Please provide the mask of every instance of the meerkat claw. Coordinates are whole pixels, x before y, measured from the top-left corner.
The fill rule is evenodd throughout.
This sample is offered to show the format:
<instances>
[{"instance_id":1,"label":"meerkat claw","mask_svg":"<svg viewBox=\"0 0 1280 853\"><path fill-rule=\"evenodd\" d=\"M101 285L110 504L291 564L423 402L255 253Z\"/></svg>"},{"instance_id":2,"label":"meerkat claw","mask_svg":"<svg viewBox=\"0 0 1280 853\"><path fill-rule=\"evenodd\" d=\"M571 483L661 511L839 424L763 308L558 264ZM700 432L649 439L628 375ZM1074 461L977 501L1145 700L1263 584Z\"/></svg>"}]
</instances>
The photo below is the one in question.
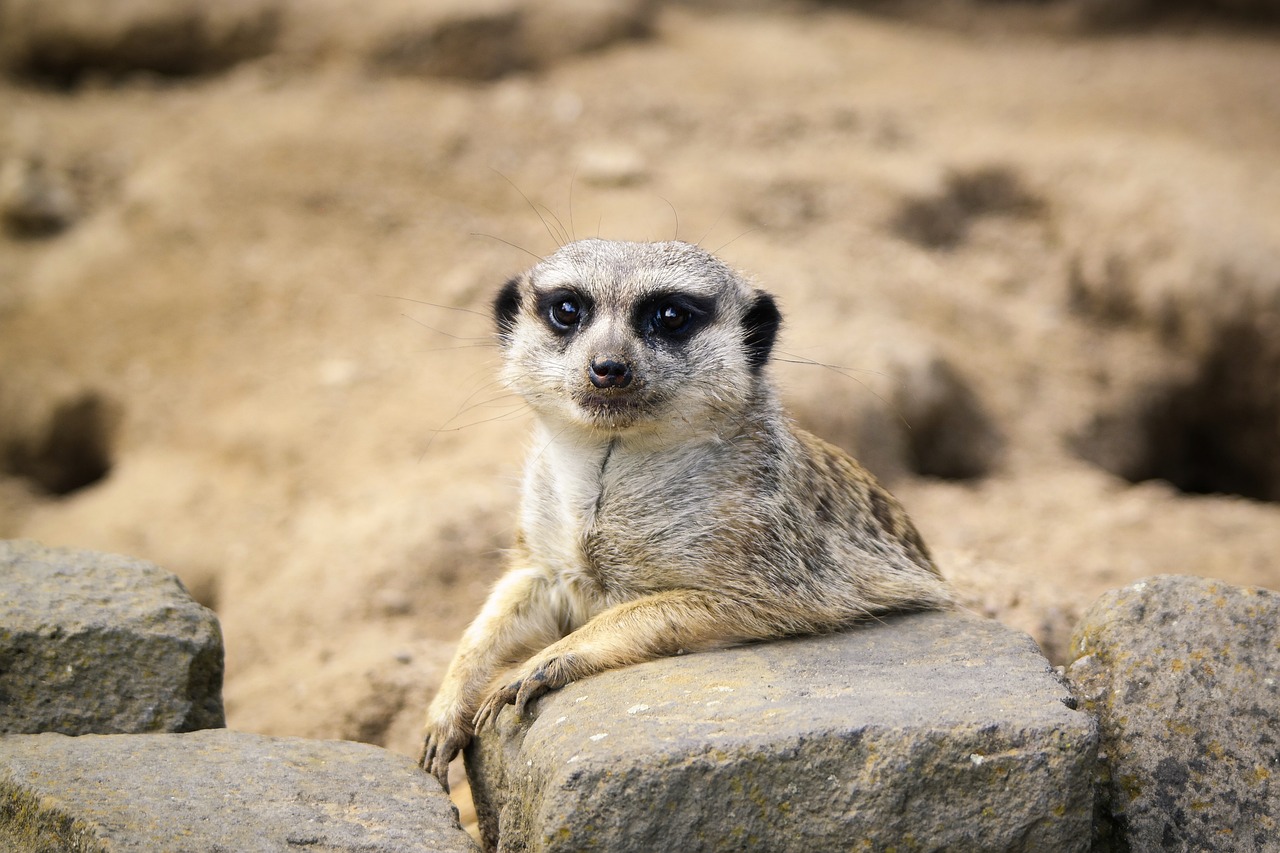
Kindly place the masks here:
<instances>
[{"instance_id":1,"label":"meerkat claw","mask_svg":"<svg viewBox=\"0 0 1280 853\"><path fill-rule=\"evenodd\" d=\"M425 736L418 763L423 770L436 777L446 792L449 792L448 773L449 763L460 753L470 739L470 734L460 727L454 726L430 727Z\"/></svg>"},{"instance_id":2,"label":"meerkat claw","mask_svg":"<svg viewBox=\"0 0 1280 853\"><path fill-rule=\"evenodd\" d=\"M528 704L547 692L551 687L546 667L541 667L533 674L511 685L518 688L515 696L512 701L516 710L517 717L523 717Z\"/></svg>"},{"instance_id":3,"label":"meerkat claw","mask_svg":"<svg viewBox=\"0 0 1280 853\"><path fill-rule=\"evenodd\" d=\"M448 787L447 778L444 778L436 772L436 767L438 752L437 744L428 738L424 743L418 762L419 767L428 773L436 777L440 781L446 792L448 792Z\"/></svg>"},{"instance_id":4,"label":"meerkat claw","mask_svg":"<svg viewBox=\"0 0 1280 853\"><path fill-rule=\"evenodd\" d=\"M552 688L546 667L541 667L530 675L520 678L494 691L477 712L473 721L473 727L478 732L486 725L495 724L503 706L513 705L517 719L524 716L528 704Z\"/></svg>"},{"instance_id":5,"label":"meerkat claw","mask_svg":"<svg viewBox=\"0 0 1280 853\"><path fill-rule=\"evenodd\" d=\"M447 775L447 762L443 762L443 767L438 766L439 751L435 743L428 741L423 746L422 754L419 760L419 765L422 769L436 778L440 783L446 794L450 791Z\"/></svg>"},{"instance_id":6,"label":"meerkat claw","mask_svg":"<svg viewBox=\"0 0 1280 853\"><path fill-rule=\"evenodd\" d=\"M424 739L420 753L418 762L420 767L430 772L434 761L439 749L439 742L437 738L432 735L427 735Z\"/></svg>"},{"instance_id":7,"label":"meerkat claw","mask_svg":"<svg viewBox=\"0 0 1280 853\"><path fill-rule=\"evenodd\" d=\"M486 726L496 725L496 721L503 707L511 703L515 695L515 690L513 686L508 686L498 690L485 701L476 713L473 722L473 728L478 733Z\"/></svg>"}]
</instances>

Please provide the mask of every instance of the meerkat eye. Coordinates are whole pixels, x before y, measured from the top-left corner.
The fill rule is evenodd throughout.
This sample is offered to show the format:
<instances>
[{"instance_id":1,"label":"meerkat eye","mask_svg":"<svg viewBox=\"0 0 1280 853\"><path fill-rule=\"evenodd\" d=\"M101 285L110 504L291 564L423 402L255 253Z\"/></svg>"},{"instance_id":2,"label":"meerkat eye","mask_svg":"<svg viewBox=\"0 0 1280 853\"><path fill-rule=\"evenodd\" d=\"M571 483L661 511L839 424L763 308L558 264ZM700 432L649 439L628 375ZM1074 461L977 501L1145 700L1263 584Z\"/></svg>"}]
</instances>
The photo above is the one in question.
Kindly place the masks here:
<instances>
[{"instance_id":1,"label":"meerkat eye","mask_svg":"<svg viewBox=\"0 0 1280 853\"><path fill-rule=\"evenodd\" d=\"M548 311L548 317L553 327L559 331L569 331L581 322L583 312L582 307L578 300L570 295L556 299L551 304Z\"/></svg>"},{"instance_id":2,"label":"meerkat eye","mask_svg":"<svg viewBox=\"0 0 1280 853\"><path fill-rule=\"evenodd\" d=\"M678 334L688 329L693 316L690 311L674 303L664 303L657 308L654 318L654 328L669 334Z\"/></svg>"},{"instance_id":3,"label":"meerkat eye","mask_svg":"<svg viewBox=\"0 0 1280 853\"><path fill-rule=\"evenodd\" d=\"M714 299L691 294L676 293L672 294L660 294L638 304L633 321L637 333L656 342L665 341L672 343L679 343L693 336L715 316L716 306Z\"/></svg>"}]
</instances>

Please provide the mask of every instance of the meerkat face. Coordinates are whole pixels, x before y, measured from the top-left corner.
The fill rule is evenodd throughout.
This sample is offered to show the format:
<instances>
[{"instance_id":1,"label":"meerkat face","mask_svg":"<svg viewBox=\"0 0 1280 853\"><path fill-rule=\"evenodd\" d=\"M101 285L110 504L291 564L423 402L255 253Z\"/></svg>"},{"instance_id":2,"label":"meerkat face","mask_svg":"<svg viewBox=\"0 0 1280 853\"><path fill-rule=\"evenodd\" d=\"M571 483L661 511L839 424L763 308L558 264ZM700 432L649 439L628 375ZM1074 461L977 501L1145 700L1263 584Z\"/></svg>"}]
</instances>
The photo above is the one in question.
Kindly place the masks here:
<instances>
[{"instance_id":1,"label":"meerkat face","mask_svg":"<svg viewBox=\"0 0 1280 853\"><path fill-rule=\"evenodd\" d=\"M494 313L504 354L503 380L546 419L606 432L673 429L702 425L740 413L767 362L781 318L770 295L753 289L723 263L697 246L679 242L638 243L586 240L567 245L507 284L494 302Z\"/></svg>"}]
</instances>

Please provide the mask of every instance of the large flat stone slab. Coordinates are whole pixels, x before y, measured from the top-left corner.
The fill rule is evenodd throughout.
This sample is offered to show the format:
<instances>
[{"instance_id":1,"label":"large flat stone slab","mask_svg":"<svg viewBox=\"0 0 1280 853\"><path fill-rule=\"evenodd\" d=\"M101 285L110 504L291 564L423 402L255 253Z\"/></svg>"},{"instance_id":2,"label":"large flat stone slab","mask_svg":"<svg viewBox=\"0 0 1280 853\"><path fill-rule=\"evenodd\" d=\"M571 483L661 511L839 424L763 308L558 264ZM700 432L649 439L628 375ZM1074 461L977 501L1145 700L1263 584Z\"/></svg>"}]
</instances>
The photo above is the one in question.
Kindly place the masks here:
<instances>
[{"instance_id":1,"label":"large flat stone slab","mask_svg":"<svg viewBox=\"0 0 1280 853\"><path fill-rule=\"evenodd\" d=\"M504 850L561 851L748 850L790 851L909 850L1085 850L1089 847L1096 732L1092 718L1071 708L1074 702L1028 636L969 615L935 613L893 618L845 633L660 660L591 677L545 696L518 722L509 707L466 754L485 844Z\"/></svg>"},{"instance_id":2,"label":"large flat stone slab","mask_svg":"<svg viewBox=\"0 0 1280 853\"><path fill-rule=\"evenodd\" d=\"M175 576L146 561L95 552L49 548L30 542L0 541L0 728L0 733L59 732L63 734L177 732L224 726L222 697L223 647L219 624L213 612L195 602Z\"/></svg>"},{"instance_id":3,"label":"large flat stone slab","mask_svg":"<svg viewBox=\"0 0 1280 853\"><path fill-rule=\"evenodd\" d=\"M1099 849L1202 851L1280 851L1280 593L1194 577L1160 576L1103 595L1086 614L1075 633L1069 675L1086 707L1100 719L1100 748Z\"/></svg>"},{"instance_id":4,"label":"large flat stone slab","mask_svg":"<svg viewBox=\"0 0 1280 853\"><path fill-rule=\"evenodd\" d=\"M247 853L290 850L374 853L475 852L476 845L458 825L455 811L437 782L408 759L366 744L257 736L220 729L182 734L87 736L74 738L53 734L0 737L0 850L99 853Z\"/></svg>"}]
</instances>

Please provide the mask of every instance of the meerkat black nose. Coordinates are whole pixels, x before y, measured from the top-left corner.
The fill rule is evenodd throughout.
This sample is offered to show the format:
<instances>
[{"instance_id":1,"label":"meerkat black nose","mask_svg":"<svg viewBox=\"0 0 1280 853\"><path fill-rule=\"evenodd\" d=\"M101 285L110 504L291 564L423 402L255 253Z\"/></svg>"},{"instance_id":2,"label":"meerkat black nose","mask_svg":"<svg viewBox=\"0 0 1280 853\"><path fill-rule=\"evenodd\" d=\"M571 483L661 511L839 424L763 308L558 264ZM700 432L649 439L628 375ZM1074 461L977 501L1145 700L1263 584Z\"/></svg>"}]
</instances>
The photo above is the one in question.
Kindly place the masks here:
<instances>
[{"instance_id":1,"label":"meerkat black nose","mask_svg":"<svg viewBox=\"0 0 1280 853\"><path fill-rule=\"evenodd\" d=\"M598 356L592 360L589 371L589 378L595 387L602 389L627 387L632 382L632 372L628 363L608 356Z\"/></svg>"}]
</instances>

